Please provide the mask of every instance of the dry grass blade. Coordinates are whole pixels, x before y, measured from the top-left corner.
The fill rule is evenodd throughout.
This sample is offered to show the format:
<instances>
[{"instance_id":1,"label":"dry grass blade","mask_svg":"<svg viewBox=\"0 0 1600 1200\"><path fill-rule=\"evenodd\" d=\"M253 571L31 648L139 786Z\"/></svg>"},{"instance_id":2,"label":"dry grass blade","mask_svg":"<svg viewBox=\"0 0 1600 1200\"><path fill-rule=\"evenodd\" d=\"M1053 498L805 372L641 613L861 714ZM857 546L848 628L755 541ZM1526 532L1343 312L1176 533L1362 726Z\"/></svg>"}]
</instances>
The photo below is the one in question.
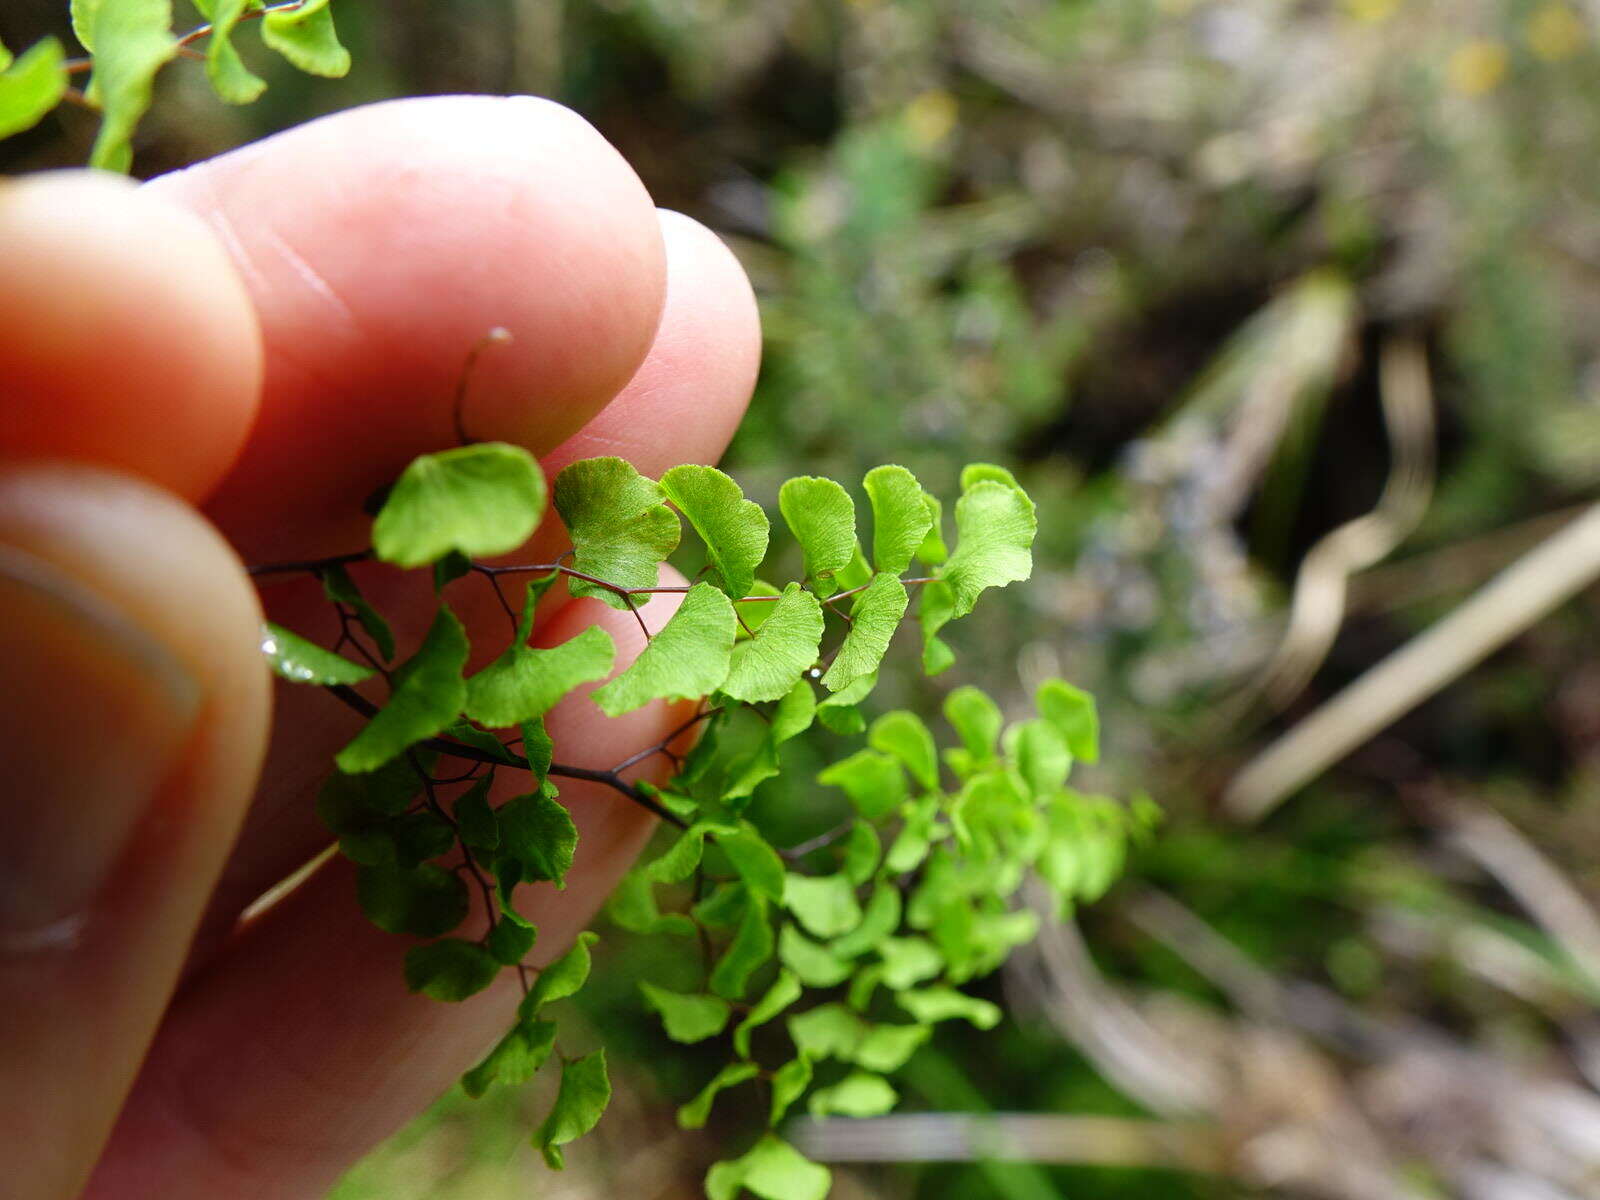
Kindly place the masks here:
<instances>
[{"instance_id":1,"label":"dry grass blade","mask_svg":"<svg viewBox=\"0 0 1600 1200\"><path fill-rule=\"evenodd\" d=\"M1350 576L1382 561L1414 530L1427 510L1434 482L1434 405L1425 353L1415 340L1408 338L1387 342L1380 363L1380 394L1391 453L1391 470L1375 509L1335 529L1316 543L1304 557L1296 580L1288 626L1275 656L1252 689L1264 694L1273 707L1281 709L1301 691L1325 659L1344 620Z\"/></svg>"},{"instance_id":2,"label":"dry grass blade","mask_svg":"<svg viewBox=\"0 0 1600 1200\"><path fill-rule=\"evenodd\" d=\"M1240 820L1259 820L1295 791L1413 707L1442 689L1600 576L1600 505L1594 507L1516 562L1441 621L1386 658L1256 756L1235 776L1224 797L1224 808Z\"/></svg>"}]
</instances>

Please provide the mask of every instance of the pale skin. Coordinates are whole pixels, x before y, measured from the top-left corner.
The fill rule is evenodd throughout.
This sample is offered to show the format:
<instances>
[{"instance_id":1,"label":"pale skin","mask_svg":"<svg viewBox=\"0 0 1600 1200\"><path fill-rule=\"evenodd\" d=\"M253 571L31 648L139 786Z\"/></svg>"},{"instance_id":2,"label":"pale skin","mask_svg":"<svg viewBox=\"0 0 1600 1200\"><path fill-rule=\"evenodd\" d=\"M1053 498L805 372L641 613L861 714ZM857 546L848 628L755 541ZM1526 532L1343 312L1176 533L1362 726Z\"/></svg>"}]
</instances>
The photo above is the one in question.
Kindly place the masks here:
<instances>
[{"instance_id":1,"label":"pale skin","mask_svg":"<svg viewBox=\"0 0 1600 1200\"><path fill-rule=\"evenodd\" d=\"M365 544L361 501L417 454L453 444L453 398L468 349L497 325L515 338L484 353L472 374L463 416L471 435L527 445L552 473L574 458L621 453L648 474L721 454L751 394L760 351L754 298L732 254L702 226L656 209L631 169L582 119L546 101L453 97L399 102L343 113L146 186L69 172L0 184L0 830L22 830L22 866L0 859L0 1017L0 1161L15 1200L319 1196L351 1162L439 1095L503 1029L518 992L515 976L460 1006L407 995L400 972L407 941L370 928L354 903L351 871L336 860L241 930L239 914L327 843L312 809L318 779L359 720L321 692L270 682L258 652L261 613L321 637L333 618L312 582L252 586L245 565L347 552ZM649 835L652 818L602 786L570 781L562 790L581 829L577 865L565 891L526 889L521 907L541 927L532 962L554 958L586 924ZM686 710L658 704L612 722L574 695L548 721L563 761L603 769L664 738ZM622 667L644 640L629 614L583 600L548 607L534 637L551 645L598 621L615 637ZM431 591L376 571L361 580L411 642L431 618ZM491 592L466 579L451 592L483 662L505 644L506 620ZM524 553L544 562L562 546L547 528ZM677 599L660 595L644 611L657 629ZM668 765L658 756L633 773L659 778Z\"/></svg>"}]
</instances>

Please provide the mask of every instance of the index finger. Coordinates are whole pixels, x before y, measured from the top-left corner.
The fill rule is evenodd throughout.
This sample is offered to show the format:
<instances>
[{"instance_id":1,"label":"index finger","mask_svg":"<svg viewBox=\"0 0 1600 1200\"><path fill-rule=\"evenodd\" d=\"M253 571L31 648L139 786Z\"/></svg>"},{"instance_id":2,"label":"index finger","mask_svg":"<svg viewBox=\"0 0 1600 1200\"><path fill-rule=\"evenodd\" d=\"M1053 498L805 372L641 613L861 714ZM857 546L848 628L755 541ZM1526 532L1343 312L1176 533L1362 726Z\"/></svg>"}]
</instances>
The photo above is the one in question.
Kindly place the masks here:
<instances>
[{"instance_id":1,"label":"index finger","mask_svg":"<svg viewBox=\"0 0 1600 1200\"><path fill-rule=\"evenodd\" d=\"M454 397L468 351L494 326L507 328L514 341L484 353L472 373L463 418L473 438L513 440L540 454L557 446L604 406L634 374L650 347L664 302L666 267L659 222L647 191L619 154L584 120L560 105L530 97L459 97L393 101L339 113L151 183L152 191L200 213L233 253L259 314L267 362L260 411L243 453L206 508L248 562L301 558L359 548L367 532L361 503L417 455L455 442Z\"/></svg>"}]
</instances>

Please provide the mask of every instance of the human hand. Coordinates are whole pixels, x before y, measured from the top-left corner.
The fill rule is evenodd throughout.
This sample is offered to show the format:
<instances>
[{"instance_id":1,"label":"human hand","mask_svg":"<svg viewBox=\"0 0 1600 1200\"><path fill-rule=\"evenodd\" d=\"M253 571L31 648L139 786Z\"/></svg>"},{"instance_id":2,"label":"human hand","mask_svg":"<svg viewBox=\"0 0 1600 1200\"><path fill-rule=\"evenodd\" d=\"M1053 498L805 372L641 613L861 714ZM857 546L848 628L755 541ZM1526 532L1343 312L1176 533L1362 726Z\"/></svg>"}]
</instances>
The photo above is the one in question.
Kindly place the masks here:
<instances>
[{"instance_id":1,"label":"human hand","mask_svg":"<svg viewBox=\"0 0 1600 1200\"><path fill-rule=\"evenodd\" d=\"M395 102L342 113L138 189L110 177L59 173L0 185L0 1011L0 1153L9 1197L303 1197L320 1195L353 1159L441 1093L504 1026L515 984L452 1007L405 993L399 964L407 945L365 923L345 864L334 860L240 929L239 914L327 843L312 807L316 788L356 721L318 690L270 688L258 649L261 614L316 635L329 616L309 580L254 589L242 564L340 553L364 545L363 500L415 456L453 443L452 403L467 351L496 325L515 336L478 360L464 414L473 436L523 443L553 471L579 456L621 453L651 476L678 462L716 459L750 397L760 347L754 305L744 274L714 236L681 216L658 213L625 163L580 118L541 100L454 97ZM643 845L649 818L600 786L567 781L561 790L581 830L576 866L564 893L545 889L536 959L554 958L586 922ZM602 768L662 739L680 717L664 704L608 721L578 695L548 715L564 760ZM600 622L617 641L619 671L643 645L631 615L579 600L544 616L534 640L548 646ZM361 582L413 642L431 617L431 594L377 566ZM486 592L452 602L469 627L505 619ZM645 613L658 626L673 608L663 595Z\"/></svg>"}]
</instances>

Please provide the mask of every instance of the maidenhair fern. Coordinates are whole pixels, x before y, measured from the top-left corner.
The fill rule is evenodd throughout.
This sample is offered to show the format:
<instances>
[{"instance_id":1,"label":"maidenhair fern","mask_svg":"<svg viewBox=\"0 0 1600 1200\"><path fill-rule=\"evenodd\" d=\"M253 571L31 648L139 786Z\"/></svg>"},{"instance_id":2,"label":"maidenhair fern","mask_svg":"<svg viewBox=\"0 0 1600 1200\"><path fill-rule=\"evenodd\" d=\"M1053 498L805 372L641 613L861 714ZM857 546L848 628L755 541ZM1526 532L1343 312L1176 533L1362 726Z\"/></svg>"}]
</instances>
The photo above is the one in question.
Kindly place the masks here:
<instances>
[{"instance_id":1,"label":"maidenhair fern","mask_svg":"<svg viewBox=\"0 0 1600 1200\"><path fill-rule=\"evenodd\" d=\"M533 1139L556 1168L567 1144L595 1126L611 1094L603 1050L566 1057L551 1004L577 992L590 971L591 932L542 970L527 964L539 932L517 909L524 888L563 887L578 839L559 784L573 777L602 784L678 829L623 881L607 907L610 923L633 934L674 939L699 960L699 985L688 992L645 981L641 996L673 1041L724 1045L729 1059L678 1112L684 1128L702 1127L724 1092L757 1093L766 1130L745 1154L714 1166L705 1183L712 1200L747 1192L772 1200L824 1197L830 1172L802 1157L777 1131L797 1105L816 1115L876 1116L898 1101L892 1076L944 1020L990 1029L1002 1018L995 1004L962 991L1035 935L1039 914L1015 899L1027 877L1039 878L1063 908L1098 897L1118 874L1127 841L1148 815L1067 785L1074 761L1094 761L1099 737L1092 698L1059 680L1037 689L1034 715L1008 723L991 698L971 686L951 690L942 707L948 745L913 711L866 712L881 663L915 595L927 670L941 671L954 657L937 633L971 612L986 590L1029 578L1035 506L1006 470L980 463L963 472L948 546L939 503L901 466L878 467L864 479L872 535L866 552L851 491L831 479L793 478L779 490L779 512L803 555L805 577L779 584L760 577L769 552L769 516L719 469L686 464L652 481L619 457L572 463L547 487L537 462L517 446L481 442L417 458L386 493L367 553L256 569L258 575L304 572L320 577L343 631L331 648L271 624L262 648L284 679L325 688L370 719L338 756L318 807L358 872L358 901L376 926L417 940L405 962L405 985L441 1001L465 1001L511 970L525 992L512 1027L462 1082L469 1093L527 1081L554 1058L561 1064L558 1094ZM611 675L616 647L598 626L549 649L529 645L538 600L557 584L635 614L662 592L683 597L631 664L592 692L590 701L612 717L660 700L694 702L695 714L660 742L604 771L565 765L542 720L573 689ZM816 776L850 803L852 819L801 845L775 845L747 813L756 789L784 769L784 746L817 724L863 743ZM348 570L363 558L430 573L437 614L416 652L397 664L393 637ZM512 626L489 664L467 676L470 645L450 597L469 586L492 589ZM549 563L485 561L516 549L546 517L552 504L573 547ZM692 584L661 584L660 568L689 529L706 563ZM631 779L630 770L655 755L674 764L665 787ZM491 783L507 773L526 781L513 798L491 805Z\"/></svg>"},{"instance_id":2,"label":"maidenhair fern","mask_svg":"<svg viewBox=\"0 0 1600 1200\"><path fill-rule=\"evenodd\" d=\"M70 60L58 38L43 38L16 58L0 44L0 139L31 129L65 99L99 112L101 120L89 165L125 173L132 163L132 133L151 105L155 78L164 66L185 53L199 54L215 93L228 104L244 104L256 100L267 85L248 68L233 39L241 23L253 23L264 46L304 72L327 77L343 76L350 68L350 57L338 39L328 0L292 0L270 4L260 0L188 0L202 22L184 33L175 31L173 0L70 0L72 30L85 54ZM72 87L76 75L87 79L83 88Z\"/></svg>"}]
</instances>

